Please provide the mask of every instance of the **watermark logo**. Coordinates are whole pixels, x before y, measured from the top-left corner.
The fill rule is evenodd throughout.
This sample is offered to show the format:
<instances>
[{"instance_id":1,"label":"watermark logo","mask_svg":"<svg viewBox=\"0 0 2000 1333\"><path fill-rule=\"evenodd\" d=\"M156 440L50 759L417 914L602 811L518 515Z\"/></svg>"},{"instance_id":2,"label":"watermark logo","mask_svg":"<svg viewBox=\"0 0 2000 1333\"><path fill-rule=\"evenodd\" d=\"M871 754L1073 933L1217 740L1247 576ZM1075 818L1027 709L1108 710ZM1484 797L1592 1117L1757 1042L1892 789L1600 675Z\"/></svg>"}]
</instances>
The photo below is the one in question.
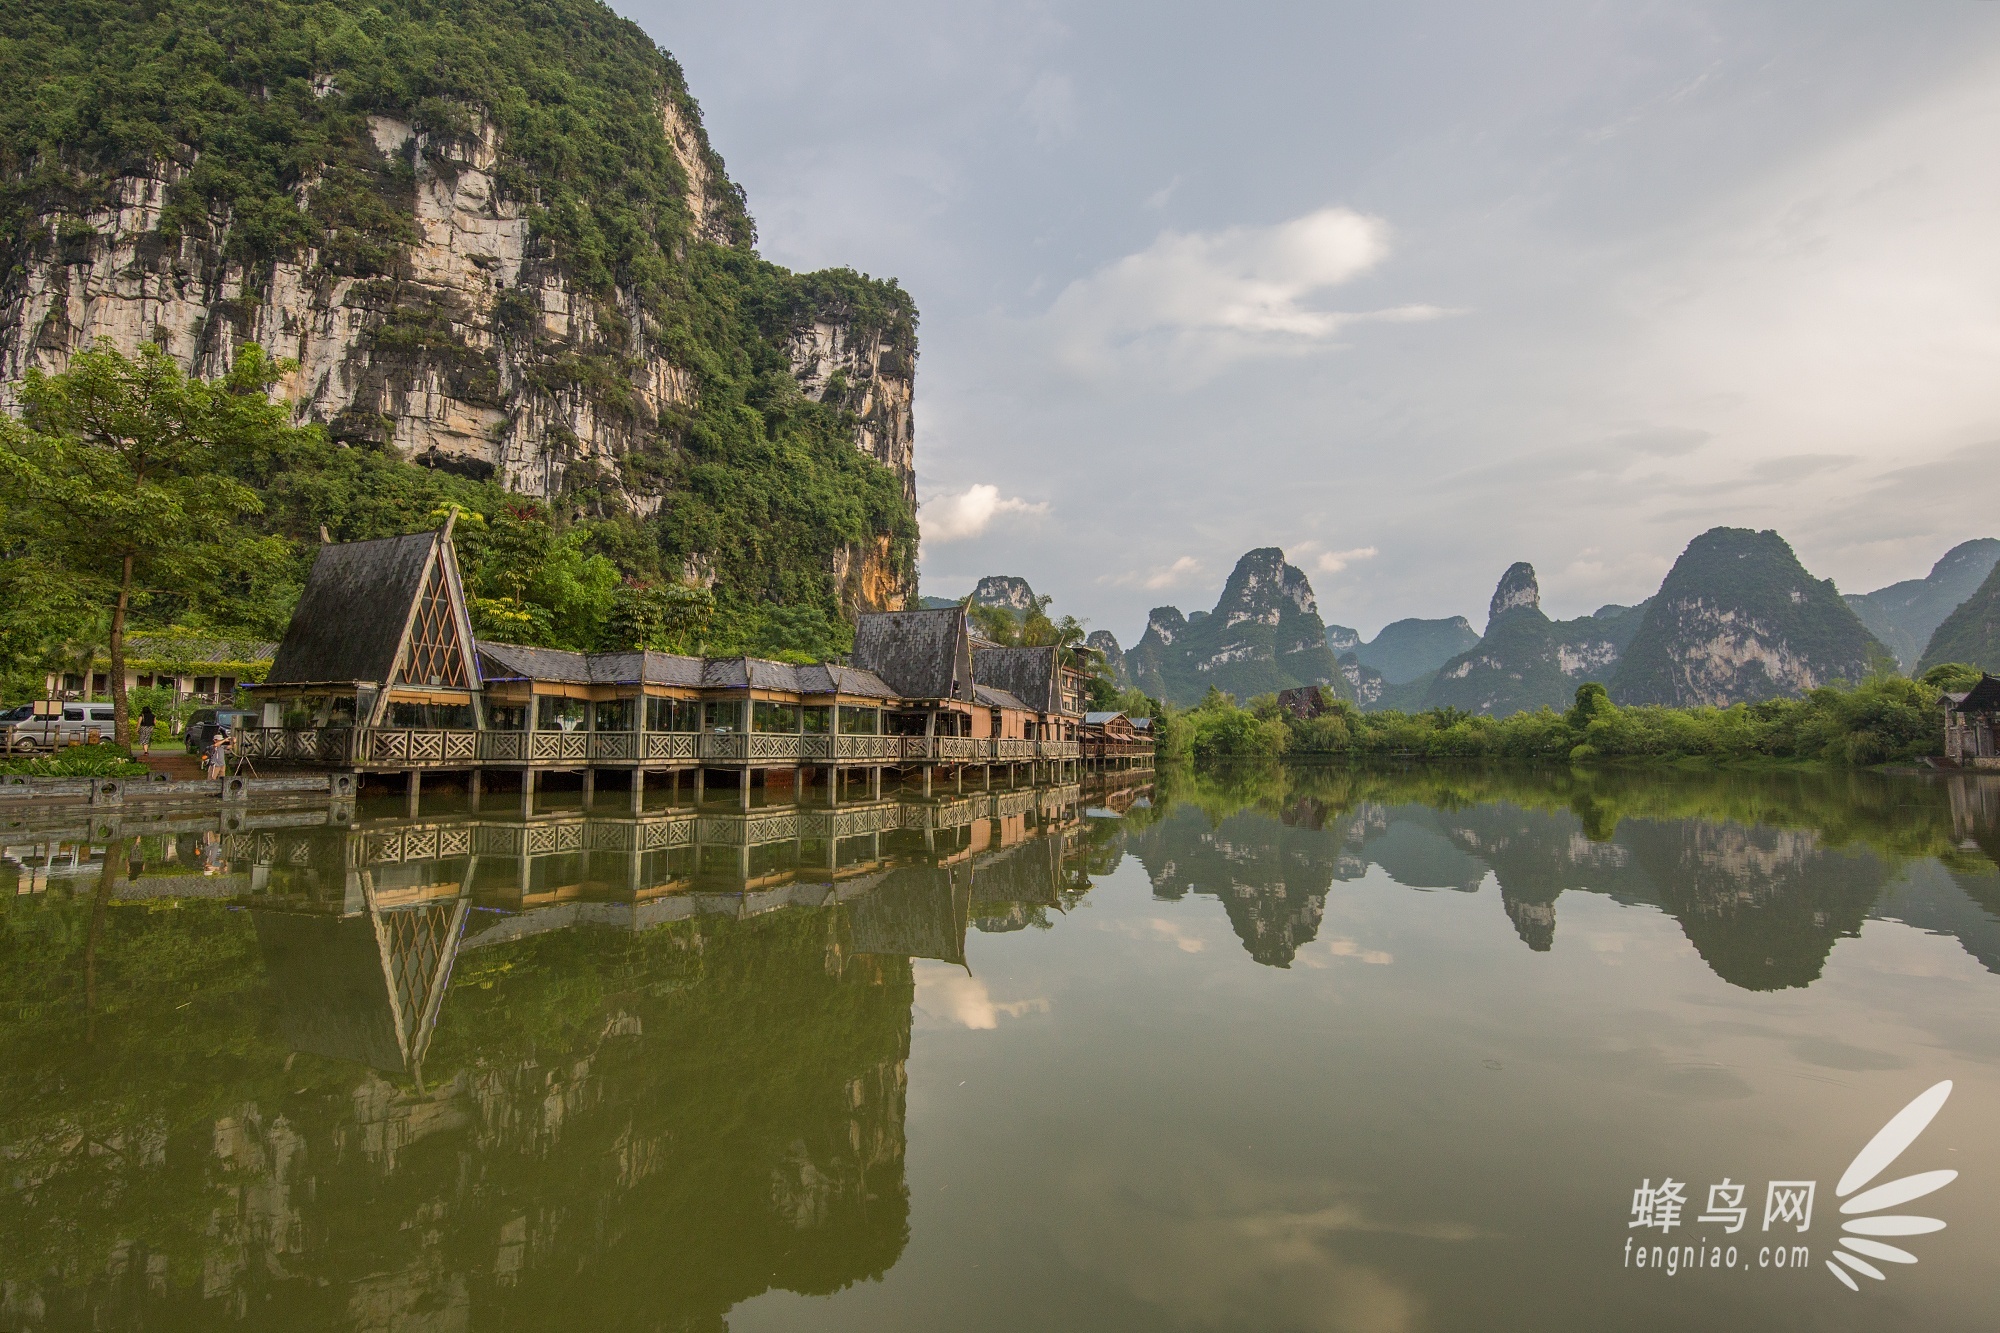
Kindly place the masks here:
<instances>
[{"instance_id":1,"label":"watermark logo","mask_svg":"<svg viewBox=\"0 0 2000 1333\"><path fill-rule=\"evenodd\" d=\"M1918 1256L1878 1238L1917 1236L1944 1229L1946 1222L1936 1218L1888 1211L1934 1193L1958 1178L1955 1170L1927 1171L1873 1184L1921 1135L1944 1105L1954 1086L1947 1079L1926 1090L1890 1119L1857 1154L1833 1189L1843 1221L1826 1269L1853 1292L1861 1289L1854 1274L1885 1282L1886 1274L1877 1264L1916 1264ZM1726 1243L1664 1243L1684 1222L1683 1214L1694 1206L1688 1195L1689 1183L1666 1175L1657 1185L1647 1176L1633 1194L1626 1246L1625 1267L1664 1269L1670 1276L1688 1268L1758 1268L1797 1269L1811 1265L1810 1247L1801 1243L1764 1244L1751 1253ZM1812 1180L1768 1180L1763 1193L1761 1232L1802 1235L1811 1231L1818 1183ZM1720 1226L1726 1238L1744 1231L1752 1215L1748 1184L1728 1178L1707 1187L1706 1206L1694 1217L1697 1225ZM1663 1244L1643 1244L1647 1231L1659 1231Z\"/></svg>"},{"instance_id":2,"label":"watermark logo","mask_svg":"<svg viewBox=\"0 0 2000 1333\"><path fill-rule=\"evenodd\" d=\"M1842 1223L1842 1236L1827 1269L1852 1291L1860 1288L1848 1270L1881 1282L1887 1275L1870 1260L1899 1264L1916 1264L1918 1256L1873 1237L1909 1237L1942 1230L1947 1223L1934 1217L1882 1213L1938 1191L1958 1177L1955 1169L1921 1172L1867 1188L1923 1133L1948 1099L1954 1085L1948 1079L1931 1087L1898 1112L1859 1152L1835 1186L1835 1196L1845 1200L1839 1212L1854 1219Z\"/></svg>"}]
</instances>

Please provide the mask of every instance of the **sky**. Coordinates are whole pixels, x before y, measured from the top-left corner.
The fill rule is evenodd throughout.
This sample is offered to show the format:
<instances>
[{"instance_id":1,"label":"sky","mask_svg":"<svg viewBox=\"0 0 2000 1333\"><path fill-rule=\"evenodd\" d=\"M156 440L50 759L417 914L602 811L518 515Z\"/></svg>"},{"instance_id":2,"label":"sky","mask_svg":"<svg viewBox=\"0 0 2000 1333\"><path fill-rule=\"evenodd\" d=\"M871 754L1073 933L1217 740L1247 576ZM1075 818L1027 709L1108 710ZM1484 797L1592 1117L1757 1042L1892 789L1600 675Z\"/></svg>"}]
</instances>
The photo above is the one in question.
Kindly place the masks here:
<instances>
[{"instance_id":1,"label":"sky","mask_svg":"<svg viewBox=\"0 0 2000 1333\"><path fill-rule=\"evenodd\" d=\"M1479 628L1496 580L1517 559L1536 565L1545 609L1559 618L1648 597L1691 537L1715 525L1778 529L1813 573L1855 592L1922 575L1949 546L2000 528L2000 4L1993 0L1349 3L1274 5L1061 4L613 0L681 62L714 144L746 191L764 255L796 269L848 266L908 288L921 313L915 428L924 593L962 596L982 574L1014 574L1129 647L1153 605L1210 608L1238 555L1275 544L1311 576L1325 620L1372 632L1401 617L1465 615Z\"/></svg>"}]
</instances>

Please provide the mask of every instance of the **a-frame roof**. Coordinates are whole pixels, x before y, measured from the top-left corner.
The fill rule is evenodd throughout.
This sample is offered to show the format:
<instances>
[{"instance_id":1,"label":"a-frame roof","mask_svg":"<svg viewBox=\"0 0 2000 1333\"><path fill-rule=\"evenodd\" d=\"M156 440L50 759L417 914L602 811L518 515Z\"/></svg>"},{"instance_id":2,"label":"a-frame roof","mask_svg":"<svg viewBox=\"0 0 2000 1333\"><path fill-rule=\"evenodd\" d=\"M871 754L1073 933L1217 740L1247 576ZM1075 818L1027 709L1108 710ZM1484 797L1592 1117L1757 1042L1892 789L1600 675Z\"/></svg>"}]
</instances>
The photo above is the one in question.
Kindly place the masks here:
<instances>
[{"instance_id":1,"label":"a-frame roof","mask_svg":"<svg viewBox=\"0 0 2000 1333\"><path fill-rule=\"evenodd\" d=\"M865 613L857 618L852 662L855 667L874 673L902 698L910 700L973 700L972 650L967 616L963 605L929 610Z\"/></svg>"},{"instance_id":2,"label":"a-frame roof","mask_svg":"<svg viewBox=\"0 0 2000 1333\"><path fill-rule=\"evenodd\" d=\"M389 683L396 677L409 635L421 609L434 621L427 636L461 659L463 669L449 674L469 686L477 682L470 627L449 530L321 546L265 684ZM426 609L418 605L433 580L439 604Z\"/></svg>"},{"instance_id":3,"label":"a-frame roof","mask_svg":"<svg viewBox=\"0 0 2000 1333\"><path fill-rule=\"evenodd\" d=\"M1004 647L980 649L974 653L974 674L979 683L1009 692L1023 701L1029 709L1042 713L1059 713L1063 711L1058 668L1058 649L1051 646L1039 647Z\"/></svg>"}]
</instances>

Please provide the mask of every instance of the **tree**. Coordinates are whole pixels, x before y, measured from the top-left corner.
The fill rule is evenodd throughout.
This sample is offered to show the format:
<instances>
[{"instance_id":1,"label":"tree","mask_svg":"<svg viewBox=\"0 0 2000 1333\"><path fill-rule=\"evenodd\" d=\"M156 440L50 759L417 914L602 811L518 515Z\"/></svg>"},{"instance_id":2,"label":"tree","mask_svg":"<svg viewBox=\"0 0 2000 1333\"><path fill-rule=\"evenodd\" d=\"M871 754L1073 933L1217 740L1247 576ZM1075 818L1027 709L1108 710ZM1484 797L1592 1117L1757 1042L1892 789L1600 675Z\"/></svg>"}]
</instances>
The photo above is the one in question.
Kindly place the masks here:
<instances>
[{"instance_id":1,"label":"tree","mask_svg":"<svg viewBox=\"0 0 2000 1333\"><path fill-rule=\"evenodd\" d=\"M254 344L245 344L228 374L214 382L188 377L157 345L145 344L135 360L101 342L54 376L31 369L21 387L22 420L0 419L1 527L11 550L110 615L107 638L117 737L127 737L126 627L134 606L157 594L198 598L234 574L246 579L288 558L283 540L258 535L244 521L262 507L256 493L236 477L272 474L318 431L291 425L289 408L268 395L284 368Z\"/></svg>"},{"instance_id":2,"label":"tree","mask_svg":"<svg viewBox=\"0 0 2000 1333\"><path fill-rule=\"evenodd\" d=\"M700 653L714 613L714 596L707 590L693 585L670 585L630 582L619 589L611 611L607 633L608 647L626 650L648 649L685 654Z\"/></svg>"}]
</instances>

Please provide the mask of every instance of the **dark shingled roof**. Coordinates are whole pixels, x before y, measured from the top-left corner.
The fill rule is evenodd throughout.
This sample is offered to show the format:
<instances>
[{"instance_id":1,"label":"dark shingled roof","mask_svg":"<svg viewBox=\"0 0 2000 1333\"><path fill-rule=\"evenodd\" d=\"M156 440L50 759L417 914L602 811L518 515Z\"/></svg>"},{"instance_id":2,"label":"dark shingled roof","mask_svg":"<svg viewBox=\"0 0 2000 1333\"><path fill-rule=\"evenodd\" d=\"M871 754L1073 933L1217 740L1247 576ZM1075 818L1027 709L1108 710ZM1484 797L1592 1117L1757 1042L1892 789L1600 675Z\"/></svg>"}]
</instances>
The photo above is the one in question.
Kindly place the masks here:
<instances>
[{"instance_id":1,"label":"dark shingled roof","mask_svg":"<svg viewBox=\"0 0 2000 1333\"><path fill-rule=\"evenodd\" d=\"M964 608L956 606L931 610L865 613L857 618L852 659L855 666L874 673L902 698L912 700L971 699L973 680L968 624Z\"/></svg>"},{"instance_id":2,"label":"dark shingled roof","mask_svg":"<svg viewBox=\"0 0 2000 1333\"><path fill-rule=\"evenodd\" d=\"M975 684L975 701L990 707L1008 708L1026 711L1032 711L1025 702L1008 691L984 684Z\"/></svg>"},{"instance_id":3,"label":"dark shingled roof","mask_svg":"<svg viewBox=\"0 0 2000 1333\"><path fill-rule=\"evenodd\" d=\"M423 574L438 533L424 533L320 547L306 585L266 679L267 685L389 680L412 607L421 592Z\"/></svg>"},{"instance_id":4,"label":"dark shingled roof","mask_svg":"<svg viewBox=\"0 0 2000 1333\"><path fill-rule=\"evenodd\" d=\"M979 683L1011 692L1033 711L1052 714L1061 712L1061 696L1057 666L1058 650L1053 647L1013 647L980 650L974 654L974 672Z\"/></svg>"},{"instance_id":5,"label":"dark shingled roof","mask_svg":"<svg viewBox=\"0 0 2000 1333\"><path fill-rule=\"evenodd\" d=\"M1983 673L1981 681L1959 698L1954 706L1965 711L1989 711L2000 709L2000 677Z\"/></svg>"},{"instance_id":6,"label":"dark shingled roof","mask_svg":"<svg viewBox=\"0 0 2000 1333\"><path fill-rule=\"evenodd\" d=\"M569 651L481 641L477 646L484 681L527 679L582 684L629 684L637 682L691 688L728 689L754 688L815 694L839 693L872 698L894 698L894 692L874 673L832 664L793 665L746 657L706 660L652 651L585 654Z\"/></svg>"}]
</instances>

